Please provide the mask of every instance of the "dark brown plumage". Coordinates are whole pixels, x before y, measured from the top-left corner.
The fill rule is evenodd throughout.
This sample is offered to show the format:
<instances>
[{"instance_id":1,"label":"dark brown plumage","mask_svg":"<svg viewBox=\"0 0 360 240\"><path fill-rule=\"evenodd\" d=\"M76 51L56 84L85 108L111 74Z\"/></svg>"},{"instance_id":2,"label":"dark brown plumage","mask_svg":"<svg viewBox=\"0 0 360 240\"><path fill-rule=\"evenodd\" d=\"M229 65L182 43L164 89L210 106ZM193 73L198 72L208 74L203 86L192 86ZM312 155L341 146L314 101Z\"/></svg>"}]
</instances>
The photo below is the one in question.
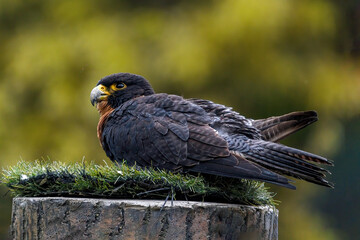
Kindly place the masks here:
<instances>
[{"instance_id":1,"label":"dark brown plumage","mask_svg":"<svg viewBox=\"0 0 360 240\"><path fill-rule=\"evenodd\" d=\"M142 167L150 166L173 171L196 172L234 178L243 178L263 181L294 189L287 178L281 175L287 175L325 186L332 187L333 185L325 180L325 175L328 171L310 162L332 165L330 161L320 156L276 143L277 141L317 120L317 114L313 111L291 113L281 116L258 120L247 119L228 107L205 100L199 99L184 99L180 96L164 94L156 94L146 79L137 75L126 73L117 73L101 79L91 93L91 103L96 104L100 114L100 120L98 126L98 134L101 144L107 155L111 160L121 162L125 159L129 164L136 164Z\"/></svg>"}]
</instances>

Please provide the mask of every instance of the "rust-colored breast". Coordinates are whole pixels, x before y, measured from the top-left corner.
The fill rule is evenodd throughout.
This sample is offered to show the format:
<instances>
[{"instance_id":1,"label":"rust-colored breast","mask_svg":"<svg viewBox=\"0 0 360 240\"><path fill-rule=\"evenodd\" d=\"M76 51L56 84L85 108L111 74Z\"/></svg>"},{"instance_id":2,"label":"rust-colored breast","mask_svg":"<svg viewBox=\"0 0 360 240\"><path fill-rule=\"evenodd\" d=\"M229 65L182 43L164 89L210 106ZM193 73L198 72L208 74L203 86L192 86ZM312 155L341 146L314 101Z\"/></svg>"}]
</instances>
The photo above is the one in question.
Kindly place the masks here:
<instances>
[{"instance_id":1,"label":"rust-colored breast","mask_svg":"<svg viewBox=\"0 0 360 240\"><path fill-rule=\"evenodd\" d=\"M102 140L101 138L104 127L105 124L109 116L114 110L113 108L109 106L107 101L103 101L97 104L97 108L100 114L100 117L97 128L97 135L101 145L102 145Z\"/></svg>"}]
</instances>

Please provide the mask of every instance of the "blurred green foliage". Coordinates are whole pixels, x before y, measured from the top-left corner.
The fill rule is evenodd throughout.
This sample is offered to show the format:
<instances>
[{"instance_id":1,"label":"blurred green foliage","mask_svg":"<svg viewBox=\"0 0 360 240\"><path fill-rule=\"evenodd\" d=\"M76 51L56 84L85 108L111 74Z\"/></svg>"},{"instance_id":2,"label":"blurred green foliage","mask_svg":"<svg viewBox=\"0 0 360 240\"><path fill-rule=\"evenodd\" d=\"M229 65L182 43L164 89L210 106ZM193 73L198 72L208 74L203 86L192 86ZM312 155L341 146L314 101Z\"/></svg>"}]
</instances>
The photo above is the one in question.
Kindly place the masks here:
<instances>
[{"instance_id":1,"label":"blurred green foliage","mask_svg":"<svg viewBox=\"0 0 360 240\"><path fill-rule=\"evenodd\" d=\"M356 59L349 57L346 46L341 48L348 39L339 35L346 32L344 14L333 2L316 0L293 1L279 0L275 1L257 0L252 1L236 0L210 1L123 1L65 0L61 1L1 0L0 5L0 161L2 166L13 165L22 158L30 161L48 156L59 161L81 161L82 157L99 163L106 158L96 138L97 112L89 103L89 92L101 77L116 72L130 72L140 74L149 79L156 91L209 99L230 106L250 118L261 118L297 110L316 109L322 121L290 139L285 143L331 157L337 152L343 137L343 121L360 115L360 82ZM341 233L329 227L322 215L311 207L310 201L320 192L327 191L315 186L297 182L298 190L292 191L271 187L280 193L276 197L283 202L280 206L280 223L279 230L281 239L343 239ZM8 197L4 198L0 208L10 208ZM10 224L10 215L1 218L5 226ZM2 233L6 235L6 228L1 228Z\"/></svg>"}]
</instances>

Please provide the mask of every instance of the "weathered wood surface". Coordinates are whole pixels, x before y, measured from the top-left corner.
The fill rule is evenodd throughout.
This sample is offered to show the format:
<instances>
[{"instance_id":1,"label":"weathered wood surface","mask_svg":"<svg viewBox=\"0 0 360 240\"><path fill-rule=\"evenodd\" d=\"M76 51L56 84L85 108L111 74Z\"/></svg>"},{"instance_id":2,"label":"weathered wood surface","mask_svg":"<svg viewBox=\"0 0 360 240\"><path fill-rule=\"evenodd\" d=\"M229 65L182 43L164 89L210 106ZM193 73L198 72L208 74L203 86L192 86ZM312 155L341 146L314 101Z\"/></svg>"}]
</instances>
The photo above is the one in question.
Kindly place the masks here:
<instances>
[{"instance_id":1,"label":"weathered wood surface","mask_svg":"<svg viewBox=\"0 0 360 240\"><path fill-rule=\"evenodd\" d=\"M275 208L267 206L258 207L228 204L175 201L172 207L169 201L161 211L164 201L144 200L121 200L74 198L57 198L14 198L13 203L11 234L13 239L80 239L169 239L173 240L180 239L212 239L255 239L276 240L278 236L278 212Z\"/></svg>"}]
</instances>

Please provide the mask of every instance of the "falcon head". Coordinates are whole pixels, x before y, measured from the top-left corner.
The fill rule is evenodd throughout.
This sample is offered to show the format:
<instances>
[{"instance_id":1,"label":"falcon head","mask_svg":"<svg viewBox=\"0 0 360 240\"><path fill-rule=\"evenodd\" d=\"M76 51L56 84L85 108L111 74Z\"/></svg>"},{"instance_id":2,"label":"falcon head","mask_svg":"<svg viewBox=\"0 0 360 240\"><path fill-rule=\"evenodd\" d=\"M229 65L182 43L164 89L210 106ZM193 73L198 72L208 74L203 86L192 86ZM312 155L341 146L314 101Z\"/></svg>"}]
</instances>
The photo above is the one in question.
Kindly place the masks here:
<instances>
[{"instance_id":1,"label":"falcon head","mask_svg":"<svg viewBox=\"0 0 360 240\"><path fill-rule=\"evenodd\" d=\"M97 104L101 102L105 102L107 106L112 108L116 108L125 102L136 97L154 94L154 91L148 81L143 77L138 75L127 73L116 73L103 78L97 83L96 87L92 89L90 96L90 100L93 105Z\"/></svg>"}]
</instances>

